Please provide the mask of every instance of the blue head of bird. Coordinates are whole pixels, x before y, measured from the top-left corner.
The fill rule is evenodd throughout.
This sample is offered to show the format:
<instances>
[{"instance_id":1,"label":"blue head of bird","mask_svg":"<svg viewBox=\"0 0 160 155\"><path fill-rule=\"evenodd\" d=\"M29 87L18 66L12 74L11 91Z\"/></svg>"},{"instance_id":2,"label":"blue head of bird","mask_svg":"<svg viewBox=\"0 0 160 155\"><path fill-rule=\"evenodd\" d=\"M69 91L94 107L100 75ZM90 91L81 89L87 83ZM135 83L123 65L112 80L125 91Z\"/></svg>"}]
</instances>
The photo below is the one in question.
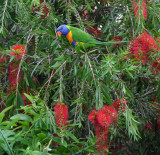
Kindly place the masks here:
<instances>
[{"instance_id":1,"label":"blue head of bird","mask_svg":"<svg viewBox=\"0 0 160 155\"><path fill-rule=\"evenodd\" d=\"M63 35L61 34L66 35L67 35L69 31L69 28L68 30L67 25L62 25L58 27L56 31L58 36Z\"/></svg>"}]
</instances>

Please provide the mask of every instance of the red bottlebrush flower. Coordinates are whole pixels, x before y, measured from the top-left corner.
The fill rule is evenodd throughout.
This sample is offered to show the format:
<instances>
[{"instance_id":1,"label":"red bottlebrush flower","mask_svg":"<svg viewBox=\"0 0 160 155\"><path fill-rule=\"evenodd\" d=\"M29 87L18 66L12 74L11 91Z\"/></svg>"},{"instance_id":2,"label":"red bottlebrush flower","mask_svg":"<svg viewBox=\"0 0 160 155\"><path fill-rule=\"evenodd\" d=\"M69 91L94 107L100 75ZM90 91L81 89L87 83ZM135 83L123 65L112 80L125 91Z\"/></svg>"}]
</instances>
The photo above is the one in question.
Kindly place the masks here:
<instances>
[{"instance_id":1,"label":"red bottlebrush flower","mask_svg":"<svg viewBox=\"0 0 160 155\"><path fill-rule=\"evenodd\" d=\"M6 55L1 56L3 55L0 53L0 73L4 72L5 74L5 63L7 62L8 56Z\"/></svg>"},{"instance_id":2,"label":"red bottlebrush flower","mask_svg":"<svg viewBox=\"0 0 160 155\"><path fill-rule=\"evenodd\" d=\"M154 102L158 102L157 97L153 96L155 97L152 97L152 101ZM156 105L155 104L155 106L156 106Z\"/></svg>"},{"instance_id":3,"label":"red bottlebrush flower","mask_svg":"<svg viewBox=\"0 0 160 155\"><path fill-rule=\"evenodd\" d=\"M66 63L66 69L68 69L69 65L69 63Z\"/></svg>"},{"instance_id":4,"label":"red bottlebrush flower","mask_svg":"<svg viewBox=\"0 0 160 155\"><path fill-rule=\"evenodd\" d=\"M140 14L142 14L145 21L147 18L147 13L146 4L145 0L133 0L133 7L135 16L139 19L140 18Z\"/></svg>"},{"instance_id":5,"label":"red bottlebrush flower","mask_svg":"<svg viewBox=\"0 0 160 155\"><path fill-rule=\"evenodd\" d=\"M88 10L84 10L83 14L85 17L88 13Z\"/></svg>"},{"instance_id":6,"label":"red bottlebrush flower","mask_svg":"<svg viewBox=\"0 0 160 155\"><path fill-rule=\"evenodd\" d=\"M21 75L20 71L18 76L19 66L19 62L11 62L9 66L9 81L12 89L14 90L17 84L20 80L21 79Z\"/></svg>"},{"instance_id":7,"label":"red bottlebrush flower","mask_svg":"<svg viewBox=\"0 0 160 155\"><path fill-rule=\"evenodd\" d=\"M152 52L158 52L159 48L158 49L158 44L156 43L154 39L145 32L146 33L144 33L136 38L133 39L129 44L129 49L131 58L135 59L137 61L142 61L143 64L146 64L150 59L151 61L150 54Z\"/></svg>"},{"instance_id":8,"label":"red bottlebrush flower","mask_svg":"<svg viewBox=\"0 0 160 155\"><path fill-rule=\"evenodd\" d=\"M32 6L31 8L32 12L34 10L34 6Z\"/></svg>"},{"instance_id":9,"label":"red bottlebrush flower","mask_svg":"<svg viewBox=\"0 0 160 155\"><path fill-rule=\"evenodd\" d=\"M117 37L119 36L113 38L114 41L118 41L121 42L123 39L122 37ZM117 43L112 45L114 46L113 47L117 46L115 45L120 46L120 42L118 45Z\"/></svg>"},{"instance_id":10,"label":"red bottlebrush flower","mask_svg":"<svg viewBox=\"0 0 160 155\"><path fill-rule=\"evenodd\" d=\"M84 103L82 106L82 109L85 113L86 109L86 105Z\"/></svg>"},{"instance_id":11,"label":"red bottlebrush flower","mask_svg":"<svg viewBox=\"0 0 160 155\"><path fill-rule=\"evenodd\" d=\"M51 144L55 146L53 147L58 147L60 145L56 142L54 142L54 139ZM58 137L58 135L54 133L53 135L52 133L53 137Z\"/></svg>"},{"instance_id":12,"label":"red bottlebrush flower","mask_svg":"<svg viewBox=\"0 0 160 155\"><path fill-rule=\"evenodd\" d=\"M15 56L15 59L18 61L12 62L10 63L9 68L9 78L10 84L13 90L15 89L15 87L20 80L21 76L21 72L19 72L19 65L20 61L25 53L26 53L25 45L21 45L17 44L13 46L10 53L11 56Z\"/></svg>"},{"instance_id":13,"label":"red bottlebrush flower","mask_svg":"<svg viewBox=\"0 0 160 155\"><path fill-rule=\"evenodd\" d=\"M156 36L158 37L155 37L156 40L159 45L160 41L160 37Z\"/></svg>"},{"instance_id":14,"label":"red bottlebrush flower","mask_svg":"<svg viewBox=\"0 0 160 155\"><path fill-rule=\"evenodd\" d=\"M93 36L97 38L100 34L101 36L101 31L96 28L96 26L91 26L91 27L87 29L87 32Z\"/></svg>"},{"instance_id":15,"label":"red bottlebrush flower","mask_svg":"<svg viewBox=\"0 0 160 155\"><path fill-rule=\"evenodd\" d=\"M41 15L41 18L43 18L47 17L49 13L49 9L46 5L45 3L41 3L43 4L42 8L43 6L42 11L42 13L45 15ZM41 9L41 8L40 7L40 9Z\"/></svg>"},{"instance_id":16,"label":"red bottlebrush flower","mask_svg":"<svg viewBox=\"0 0 160 155\"><path fill-rule=\"evenodd\" d=\"M81 61L79 65L81 67L83 67L83 63Z\"/></svg>"},{"instance_id":17,"label":"red bottlebrush flower","mask_svg":"<svg viewBox=\"0 0 160 155\"><path fill-rule=\"evenodd\" d=\"M64 104L63 104L61 102L57 103L54 107L54 108L56 119L56 124L60 127L64 127L66 125L68 117L68 107Z\"/></svg>"},{"instance_id":18,"label":"red bottlebrush flower","mask_svg":"<svg viewBox=\"0 0 160 155\"><path fill-rule=\"evenodd\" d=\"M114 120L115 120L118 114L117 113L116 109L114 107L108 106L105 105L104 107L106 112L109 113L113 121Z\"/></svg>"},{"instance_id":19,"label":"red bottlebrush flower","mask_svg":"<svg viewBox=\"0 0 160 155\"><path fill-rule=\"evenodd\" d=\"M102 153L106 154L108 151L108 144L107 146L108 138L108 128L106 127L100 126L100 125L97 121L95 124L95 128L96 142L96 149L99 153L100 154L104 154Z\"/></svg>"},{"instance_id":20,"label":"red bottlebrush flower","mask_svg":"<svg viewBox=\"0 0 160 155\"><path fill-rule=\"evenodd\" d=\"M96 121L96 112L97 114L96 110L93 110L88 116L88 120L93 123L97 122Z\"/></svg>"},{"instance_id":21,"label":"red bottlebrush flower","mask_svg":"<svg viewBox=\"0 0 160 155\"><path fill-rule=\"evenodd\" d=\"M155 62L154 60L152 64L151 62L151 72L155 75L159 74L160 70L160 58L158 58Z\"/></svg>"},{"instance_id":22,"label":"red bottlebrush flower","mask_svg":"<svg viewBox=\"0 0 160 155\"><path fill-rule=\"evenodd\" d=\"M100 4L104 3L105 1L107 4L107 1L105 0L100 0ZM113 0L108 0L111 2L113 2Z\"/></svg>"},{"instance_id":23,"label":"red bottlebrush flower","mask_svg":"<svg viewBox=\"0 0 160 155\"><path fill-rule=\"evenodd\" d=\"M37 1L35 6L32 6L31 10L34 11L38 11L42 13L44 14L39 16L41 16L41 18L44 18L48 16L49 12L49 8L48 8L46 3L41 3L41 1L38 2Z\"/></svg>"},{"instance_id":24,"label":"red bottlebrush flower","mask_svg":"<svg viewBox=\"0 0 160 155\"><path fill-rule=\"evenodd\" d=\"M158 104L154 104L155 107L158 113L160 113L160 106Z\"/></svg>"},{"instance_id":25,"label":"red bottlebrush flower","mask_svg":"<svg viewBox=\"0 0 160 155\"><path fill-rule=\"evenodd\" d=\"M17 44L13 46L11 51L10 54L11 56L15 56L17 60L18 59L22 59L22 57L26 52L25 45L19 45Z\"/></svg>"},{"instance_id":26,"label":"red bottlebrush flower","mask_svg":"<svg viewBox=\"0 0 160 155\"><path fill-rule=\"evenodd\" d=\"M133 30L130 31L130 36L134 35L133 34Z\"/></svg>"},{"instance_id":27,"label":"red bottlebrush flower","mask_svg":"<svg viewBox=\"0 0 160 155\"><path fill-rule=\"evenodd\" d=\"M147 131L151 131L152 129L152 125L150 123L146 123L145 126L145 127Z\"/></svg>"},{"instance_id":28,"label":"red bottlebrush flower","mask_svg":"<svg viewBox=\"0 0 160 155\"><path fill-rule=\"evenodd\" d=\"M97 115L96 115L98 123L102 126L103 126L107 127L111 125L112 121L112 119L109 113L108 113L104 110L100 109L97 113Z\"/></svg>"},{"instance_id":29,"label":"red bottlebrush flower","mask_svg":"<svg viewBox=\"0 0 160 155\"><path fill-rule=\"evenodd\" d=\"M112 103L113 107L118 111L124 112L124 110L126 107L126 105L127 101L123 99L117 99L116 101Z\"/></svg>"},{"instance_id":30,"label":"red bottlebrush flower","mask_svg":"<svg viewBox=\"0 0 160 155\"><path fill-rule=\"evenodd\" d=\"M1 57L1 54L0 57L0 63L4 63L5 61L5 57Z\"/></svg>"}]
</instances>

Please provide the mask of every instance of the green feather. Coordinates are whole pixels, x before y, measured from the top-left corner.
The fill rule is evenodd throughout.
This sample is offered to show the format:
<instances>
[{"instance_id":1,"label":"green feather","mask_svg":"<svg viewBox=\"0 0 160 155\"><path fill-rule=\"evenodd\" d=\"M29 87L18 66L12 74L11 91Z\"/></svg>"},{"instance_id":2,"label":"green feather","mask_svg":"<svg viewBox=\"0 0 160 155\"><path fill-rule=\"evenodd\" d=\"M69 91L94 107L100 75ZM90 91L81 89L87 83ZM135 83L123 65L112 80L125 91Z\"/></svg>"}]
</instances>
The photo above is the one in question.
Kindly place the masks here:
<instances>
[{"instance_id":1,"label":"green feather","mask_svg":"<svg viewBox=\"0 0 160 155\"><path fill-rule=\"evenodd\" d=\"M73 39L74 40L77 42L89 43L92 42L92 43L96 41L94 40L96 39L92 38L92 36L78 28L70 26L67 26L70 31L71 31Z\"/></svg>"},{"instance_id":2,"label":"green feather","mask_svg":"<svg viewBox=\"0 0 160 155\"><path fill-rule=\"evenodd\" d=\"M73 40L77 42L79 42L77 46L76 47L76 52L78 53L80 49L86 50L87 48L92 47L97 47L95 46L100 45L104 46L113 44L117 43L121 43L119 42L105 42L99 41L94 38L89 34L82 30L78 28L70 26L67 25L67 28L71 31ZM123 42L122 40L121 42Z\"/></svg>"}]
</instances>

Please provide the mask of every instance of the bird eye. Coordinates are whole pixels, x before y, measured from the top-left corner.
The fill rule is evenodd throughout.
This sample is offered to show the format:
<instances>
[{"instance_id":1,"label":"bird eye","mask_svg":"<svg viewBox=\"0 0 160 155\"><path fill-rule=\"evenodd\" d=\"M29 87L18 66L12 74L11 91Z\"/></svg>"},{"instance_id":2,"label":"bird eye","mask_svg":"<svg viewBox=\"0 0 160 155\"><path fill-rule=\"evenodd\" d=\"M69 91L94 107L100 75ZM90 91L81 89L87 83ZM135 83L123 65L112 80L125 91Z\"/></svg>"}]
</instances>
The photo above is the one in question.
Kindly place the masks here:
<instances>
[{"instance_id":1,"label":"bird eye","mask_svg":"<svg viewBox=\"0 0 160 155\"><path fill-rule=\"evenodd\" d=\"M63 28L64 27L61 27L61 31Z\"/></svg>"}]
</instances>

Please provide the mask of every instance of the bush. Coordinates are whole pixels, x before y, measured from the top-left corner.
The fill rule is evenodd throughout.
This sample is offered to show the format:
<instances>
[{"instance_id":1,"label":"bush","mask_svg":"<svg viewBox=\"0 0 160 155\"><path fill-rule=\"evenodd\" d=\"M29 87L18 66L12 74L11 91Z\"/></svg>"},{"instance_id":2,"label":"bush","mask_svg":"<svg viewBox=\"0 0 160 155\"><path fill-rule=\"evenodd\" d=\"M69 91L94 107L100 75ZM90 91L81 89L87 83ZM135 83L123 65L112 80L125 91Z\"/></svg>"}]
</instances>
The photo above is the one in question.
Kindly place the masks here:
<instances>
[{"instance_id":1,"label":"bush","mask_svg":"<svg viewBox=\"0 0 160 155\"><path fill-rule=\"evenodd\" d=\"M160 150L159 146L160 126L160 61L160 38L159 34L160 30L159 0L156 1L152 0L87 0L83 1L79 0L74 1L60 0L30 0L26 1L18 0L1 0L0 5L0 47L0 107L0 150L1 154L31 155L48 154L118 154L159 154ZM56 30L61 24L65 24L80 28L99 40L110 41L110 45L92 47L82 51L74 55L75 47L68 42L65 36L57 37Z\"/></svg>"}]
</instances>

